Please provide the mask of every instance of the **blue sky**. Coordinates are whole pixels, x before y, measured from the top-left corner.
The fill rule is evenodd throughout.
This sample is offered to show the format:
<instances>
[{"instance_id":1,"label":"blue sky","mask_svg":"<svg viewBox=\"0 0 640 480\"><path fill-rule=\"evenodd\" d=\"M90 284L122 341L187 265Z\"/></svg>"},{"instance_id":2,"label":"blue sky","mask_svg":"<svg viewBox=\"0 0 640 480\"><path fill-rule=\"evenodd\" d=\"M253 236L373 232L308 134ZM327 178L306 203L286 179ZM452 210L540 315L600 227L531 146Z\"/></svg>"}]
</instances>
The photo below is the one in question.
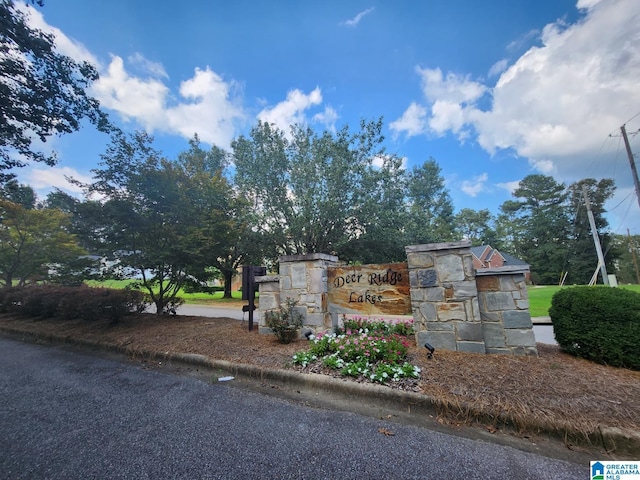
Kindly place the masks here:
<instances>
[{"instance_id":1,"label":"blue sky","mask_svg":"<svg viewBox=\"0 0 640 480\"><path fill-rule=\"evenodd\" d=\"M59 50L77 59L88 59L98 67L102 78L91 89L115 122L126 130L145 129L154 134L159 148L170 158L187 148L187 139L197 132L203 142L227 148L233 138L246 133L261 118L287 130L290 123L305 123L317 129L357 128L360 120L384 118L387 150L404 158L408 169L433 156L440 166L456 208L487 208L495 214L519 180L532 173L543 173L567 184L582 178L614 178L619 191L608 205L611 229L617 233L640 233L640 208L634 194L630 167L618 129L625 123L629 134L640 130L640 3L636 0L560 0L338 1L214 1L48 0L44 7L30 8L32 24L55 30ZM63 178L68 174L88 181L109 139L88 126L80 132L54 139L45 146L57 150L60 164L53 168L36 165L21 170L19 178L43 195L54 186L78 194ZM640 135L630 135L632 151L640 154Z\"/></svg>"}]
</instances>

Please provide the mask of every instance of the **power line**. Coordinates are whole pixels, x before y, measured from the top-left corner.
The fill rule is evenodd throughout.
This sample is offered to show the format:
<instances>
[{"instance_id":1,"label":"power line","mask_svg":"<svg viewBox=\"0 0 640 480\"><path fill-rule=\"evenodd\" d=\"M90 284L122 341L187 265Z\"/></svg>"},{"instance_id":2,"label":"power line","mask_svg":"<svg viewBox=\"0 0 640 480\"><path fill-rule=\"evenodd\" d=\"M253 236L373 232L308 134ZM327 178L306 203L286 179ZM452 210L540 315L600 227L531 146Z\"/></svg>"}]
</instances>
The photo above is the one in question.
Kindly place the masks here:
<instances>
[{"instance_id":1,"label":"power line","mask_svg":"<svg viewBox=\"0 0 640 480\"><path fill-rule=\"evenodd\" d=\"M627 124L628 123L635 118L639 116L640 116L640 112L637 113L625 122L623 123Z\"/></svg>"},{"instance_id":2,"label":"power line","mask_svg":"<svg viewBox=\"0 0 640 480\"><path fill-rule=\"evenodd\" d=\"M634 192L630 192L625 198L618 203L615 207L608 209L609 213L610 212L614 210L627 200L633 193Z\"/></svg>"},{"instance_id":3,"label":"power line","mask_svg":"<svg viewBox=\"0 0 640 480\"><path fill-rule=\"evenodd\" d=\"M619 226L612 232L618 232L621 228L625 221L633 204L633 202L629 202L625 213L621 220ZM629 196L628 194L625 200L629 199L629 198L633 193L634 192L630 192Z\"/></svg>"}]
</instances>

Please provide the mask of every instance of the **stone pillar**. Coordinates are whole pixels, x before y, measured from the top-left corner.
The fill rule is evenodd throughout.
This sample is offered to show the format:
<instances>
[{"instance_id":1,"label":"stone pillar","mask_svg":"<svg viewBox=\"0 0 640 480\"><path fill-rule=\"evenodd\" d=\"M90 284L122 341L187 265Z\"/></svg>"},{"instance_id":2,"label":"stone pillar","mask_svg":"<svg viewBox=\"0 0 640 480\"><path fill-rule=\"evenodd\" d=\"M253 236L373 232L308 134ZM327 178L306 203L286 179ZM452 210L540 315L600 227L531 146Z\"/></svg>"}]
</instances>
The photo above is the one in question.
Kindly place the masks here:
<instances>
[{"instance_id":1,"label":"stone pillar","mask_svg":"<svg viewBox=\"0 0 640 480\"><path fill-rule=\"evenodd\" d=\"M479 269L476 273L476 282L479 294L479 304L483 327L483 334L487 353L495 353L538 356L530 313L527 288L525 278L528 268L519 266L505 266L496 268Z\"/></svg>"},{"instance_id":2,"label":"stone pillar","mask_svg":"<svg viewBox=\"0 0 640 480\"><path fill-rule=\"evenodd\" d=\"M303 316L305 326L315 331L330 328L331 324L331 318L327 306L327 267L337 265L338 257L332 255L316 254L281 256L279 260L279 268L278 283L279 297L275 306L270 295L264 305L262 299L262 289L260 293L260 331L267 330L264 324L264 312L273 309L279 309L282 302L287 298L295 299L298 303L297 308Z\"/></svg>"},{"instance_id":3,"label":"stone pillar","mask_svg":"<svg viewBox=\"0 0 640 480\"><path fill-rule=\"evenodd\" d=\"M255 277L255 281L259 288L258 306L255 314L260 334L260 330L265 324L264 320L266 311L279 309L281 304L280 295L280 277L277 275L268 275L266 276L259 276Z\"/></svg>"},{"instance_id":4,"label":"stone pillar","mask_svg":"<svg viewBox=\"0 0 640 480\"><path fill-rule=\"evenodd\" d=\"M485 353L485 346L477 295L475 275L469 241L408 246L406 248L410 280L411 303L416 329L416 340L420 346L427 342L437 349L470 352Z\"/></svg>"}]
</instances>

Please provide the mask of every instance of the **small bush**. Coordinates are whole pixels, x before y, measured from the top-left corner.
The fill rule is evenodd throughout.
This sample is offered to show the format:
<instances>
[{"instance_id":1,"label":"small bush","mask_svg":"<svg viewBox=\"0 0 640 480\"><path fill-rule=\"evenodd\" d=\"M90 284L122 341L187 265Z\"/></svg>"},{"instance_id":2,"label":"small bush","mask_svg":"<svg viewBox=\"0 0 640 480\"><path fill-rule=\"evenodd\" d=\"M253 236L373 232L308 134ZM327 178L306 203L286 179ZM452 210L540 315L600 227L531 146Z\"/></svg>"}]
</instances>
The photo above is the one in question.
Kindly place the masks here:
<instances>
[{"instance_id":1,"label":"small bush","mask_svg":"<svg viewBox=\"0 0 640 480\"><path fill-rule=\"evenodd\" d=\"M291 298L287 298L279 311L269 311L265 312L265 325L270 328L280 342L285 344L290 343L298 334L298 330L303 326L303 317L301 313L296 310L297 302Z\"/></svg>"},{"instance_id":2,"label":"small bush","mask_svg":"<svg viewBox=\"0 0 640 480\"><path fill-rule=\"evenodd\" d=\"M568 353L603 364L640 370L640 298L640 294L628 290L606 287L573 287L560 290L554 294L549 312L553 324L556 339L561 348Z\"/></svg>"}]
</instances>

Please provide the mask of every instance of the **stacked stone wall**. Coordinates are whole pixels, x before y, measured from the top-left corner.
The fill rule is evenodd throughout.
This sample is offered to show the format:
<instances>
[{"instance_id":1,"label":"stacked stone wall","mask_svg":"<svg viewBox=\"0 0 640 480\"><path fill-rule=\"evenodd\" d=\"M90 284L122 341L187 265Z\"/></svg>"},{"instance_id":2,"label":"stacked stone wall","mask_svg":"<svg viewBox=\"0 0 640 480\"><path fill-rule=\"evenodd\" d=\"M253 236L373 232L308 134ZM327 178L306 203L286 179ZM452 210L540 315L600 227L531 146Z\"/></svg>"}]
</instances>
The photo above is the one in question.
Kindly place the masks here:
<instances>
[{"instance_id":1,"label":"stacked stone wall","mask_svg":"<svg viewBox=\"0 0 640 480\"><path fill-rule=\"evenodd\" d=\"M437 349L466 352L526 355L537 355L529 308L525 277L528 268L505 267L476 270L473 265L470 241L406 246L410 285L411 306L416 330L416 340L421 345L428 343ZM303 315L305 327L314 331L331 329L336 326L328 307L327 267L338 265L338 257L324 254L281 256L279 263L279 274L256 278L260 291L258 318L260 333L271 331L264 324L265 311L278 310L285 299L290 298L298 302L298 311Z\"/></svg>"},{"instance_id":2,"label":"stacked stone wall","mask_svg":"<svg viewBox=\"0 0 640 480\"><path fill-rule=\"evenodd\" d=\"M481 353L485 353L485 349L472 256L469 243L441 243L435 244L418 245L406 247L410 280L412 309L417 332L417 341L421 344L427 343L439 349Z\"/></svg>"},{"instance_id":3,"label":"stacked stone wall","mask_svg":"<svg viewBox=\"0 0 640 480\"><path fill-rule=\"evenodd\" d=\"M259 331L263 333L271 331L266 327L264 320L266 310L278 310L285 299L290 298L297 302L297 311L303 315L303 325L314 330L328 329L332 327L331 317L327 307L327 267L336 265L338 260L335 256L323 254L300 255L282 256L279 260L279 274L275 276L260 277L256 280L260 286L259 311ZM275 291L275 277L277 277L278 292ZM267 300L263 303L263 287Z\"/></svg>"},{"instance_id":4,"label":"stacked stone wall","mask_svg":"<svg viewBox=\"0 0 640 480\"><path fill-rule=\"evenodd\" d=\"M521 268L513 268L504 267L478 270L476 281L483 328L483 335L487 353L515 354L520 355L537 355L537 351L529 307L528 295L525 277L526 271Z\"/></svg>"}]
</instances>

